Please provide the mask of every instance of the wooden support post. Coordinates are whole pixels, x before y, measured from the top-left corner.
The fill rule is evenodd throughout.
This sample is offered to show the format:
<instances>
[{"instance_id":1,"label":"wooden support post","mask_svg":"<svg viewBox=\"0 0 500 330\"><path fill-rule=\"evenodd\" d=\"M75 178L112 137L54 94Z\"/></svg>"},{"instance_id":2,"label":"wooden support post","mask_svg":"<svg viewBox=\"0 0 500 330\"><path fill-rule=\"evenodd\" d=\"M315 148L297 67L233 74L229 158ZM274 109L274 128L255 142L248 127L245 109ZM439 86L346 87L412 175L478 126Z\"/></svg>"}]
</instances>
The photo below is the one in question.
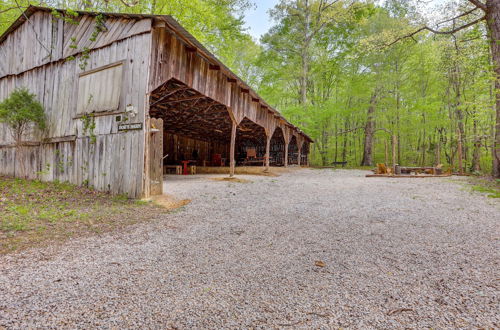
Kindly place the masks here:
<instances>
[{"instance_id":1,"label":"wooden support post","mask_svg":"<svg viewBox=\"0 0 500 330\"><path fill-rule=\"evenodd\" d=\"M266 137L266 146L265 163L265 172L269 172L270 166L270 146L271 136L268 134Z\"/></svg>"},{"instance_id":2,"label":"wooden support post","mask_svg":"<svg viewBox=\"0 0 500 330\"><path fill-rule=\"evenodd\" d=\"M301 153L302 147L298 149L298 166L302 165L301 164Z\"/></svg>"},{"instance_id":3,"label":"wooden support post","mask_svg":"<svg viewBox=\"0 0 500 330\"><path fill-rule=\"evenodd\" d=\"M289 143L285 143L284 158L284 166L287 167L288 167L288 151Z\"/></svg>"},{"instance_id":4,"label":"wooden support post","mask_svg":"<svg viewBox=\"0 0 500 330\"><path fill-rule=\"evenodd\" d=\"M144 157L143 180L143 187L142 198L150 198L150 161L150 142L151 138L150 133L150 121L149 112L147 112L145 116L145 122L144 120L145 125L144 132Z\"/></svg>"},{"instance_id":5,"label":"wooden support post","mask_svg":"<svg viewBox=\"0 0 500 330\"><path fill-rule=\"evenodd\" d=\"M392 174L395 175L396 169L396 153L397 139L396 135L392 135L392 170L393 170Z\"/></svg>"},{"instance_id":6,"label":"wooden support post","mask_svg":"<svg viewBox=\"0 0 500 330\"><path fill-rule=\"evenodd\" d=\"M459 173L462 174L463 174L463 157L462 152L463 154L462 147L462 139L460 130L458 129L457 131L458 141L457 145L458 149L458 161Z\"/></svg>"},{"instance_id":7,"label":"wooden support post","mask_svg":"<svg viewBox=\"0 0 500 330\"><path fill-rule=\"evenodd\" d=\"M230 177L234 177L235 171L235 146L236 134L236 130L237 126L235 121L232 121L231 141L230 144Z\"/></svg>"}]
</instances>

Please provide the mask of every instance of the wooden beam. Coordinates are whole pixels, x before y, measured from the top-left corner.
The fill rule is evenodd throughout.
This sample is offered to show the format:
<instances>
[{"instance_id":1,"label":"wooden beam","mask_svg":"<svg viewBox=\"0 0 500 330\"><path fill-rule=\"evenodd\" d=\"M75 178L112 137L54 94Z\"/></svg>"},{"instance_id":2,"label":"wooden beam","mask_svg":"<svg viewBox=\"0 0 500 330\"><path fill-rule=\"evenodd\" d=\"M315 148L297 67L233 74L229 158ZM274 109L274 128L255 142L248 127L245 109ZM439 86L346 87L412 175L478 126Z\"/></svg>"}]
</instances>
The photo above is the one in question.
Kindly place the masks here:
<instances>
[{"instance_id":1,"label":"wooden beam","mask_svg":"<svg viewBox=\"0 0 500 330\"><path fill-rule=\"evenodd\" d=\"M176 103L181 102L189 101L198 99L207 97L204 95L195 95L197 96L193 96L185 98L173 100L170 100L162 102L164 104Z\"/></svg>"},{"instance_id":2,"label":"wooden beam","mask_svg":"<svg viewBox=\"0 0 500 330\"><path fill-rule=\"evenodd\" d=\"M162 96L157 100L150 104L150 108L151 107L159 103L166 98L180 91L185 90L190 88L186 87L180 87L178 88L173 90L168 92L168 93Z\"/></svg>"},{"instance_id":3,"label":"wooden beam","mask_svg":"<svg viewBox=\"0 0 500 330\"><path fill-rule=\"evenodd\" d=\"M166 26L166 25L165 21L161 20L155 19L153 23L153 27L156 28L165 28Z\"/></svg>"},{"instance_id":4,"label":"wooden beam","mask_svg":"<svg viewBox=\"0 0 500 330\"><path fill-rule=\"evenodd\" d=\"M260 102L260 99L252 97L252 101L255 102Z\"/></svg>"},{"instance_id":5,"label":"wooden beam","mask_svg":"<svg viewBox=\"0 0 500 330\"><path fill-rule=\"evenodd\" d=\"M235 83L238 81L234 78L229 78L228 76L227 81L230 83Z\"/></svg>"},{"instance_id":6,"label":"wooden beam","mask_svg":"<svg viewBox=\"0 0 500 330\"><path fill-rule=\"evenodd\" d=\"M235 171L235 146L236 134L236 130L237 126L235 121L232 121L231 139L230 146L230 177L234 177Z\"/></svg>"},{"instance_id":7,"label":"wooden beam","mask_svg":"<svg viewBox=\"0 0 500 330\"><path fill-rule=\"evenodd\" d=\"M241 92L244 93L248 94L249 93L249 89L243 88L241 88Z\"/></svg>"},{"instance_id":8,"label":"wooden beam","mask_svg":"<svg viewBox=\"0 0 500 330\"><path fill-rule=\"evenodd\" d=\"M197 52L197 48L189 46L186 46L185 48L187 52L193 53Z\"/></svg>"},{"instance_id":9,"label":"wooden beam","mask_svg":"<svg viewBox=\"0 0 500 330\"><path fill-rule=\"evenodd\" d=\"M265 172L269 172L270 166L270 146L271 136L267 135L266 138L266 146L265 163Z\"/></svg>"},{"instance_id":10,"label":"wooden beam","mask_svg":"<svg viewBox=\"0 0 500 330\"><path fill-rule=\"evenodd\" d=\"M219 70L221 69L220 65L218 65L210 64L209 67L210 70Z\"/></svg>"}]
</instances>

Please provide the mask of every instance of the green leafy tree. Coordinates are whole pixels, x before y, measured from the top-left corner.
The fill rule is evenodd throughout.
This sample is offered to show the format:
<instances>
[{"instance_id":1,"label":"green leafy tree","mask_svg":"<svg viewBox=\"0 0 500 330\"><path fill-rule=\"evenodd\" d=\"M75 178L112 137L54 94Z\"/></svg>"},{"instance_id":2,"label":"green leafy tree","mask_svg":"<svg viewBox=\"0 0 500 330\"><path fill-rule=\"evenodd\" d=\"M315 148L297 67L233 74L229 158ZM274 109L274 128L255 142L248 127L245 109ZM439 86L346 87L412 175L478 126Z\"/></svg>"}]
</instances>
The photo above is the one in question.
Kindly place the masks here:
<instances>
[{"instance_id":1,"label":"green leafy tree","mask_svg":"<svg viewBox=\"0 0 500 330\"><path fill-rule=\"evenodd\" d=\"M11 131L13 137L17 144L22 144L23 137L33 125L33 124L42 131L46 126L46 121L43 107L36 99L36 95L30 93L28 89L24 88L20 88L13 91L9 97L0 103L0 122L7 124Z\"/></svg>"},{"instance_id":2,"label":"green leafy tree","mask_svg":"<svg viewBox=\"0 0 500 330\"><path fill-rule=\"evenodd\" d=\"M24 163L25 149L26 141L23 140L33 127L34 126L40 130L44 130L46 127L46 120L44 110L41 104L36 99L36 95L32 94L25 88L21 88L13 91L10 96L0 103L0 123L6 124L10 130L16 145L17 150L16 155L23 176L26 175Z\"/></svg>"}]
</instances>

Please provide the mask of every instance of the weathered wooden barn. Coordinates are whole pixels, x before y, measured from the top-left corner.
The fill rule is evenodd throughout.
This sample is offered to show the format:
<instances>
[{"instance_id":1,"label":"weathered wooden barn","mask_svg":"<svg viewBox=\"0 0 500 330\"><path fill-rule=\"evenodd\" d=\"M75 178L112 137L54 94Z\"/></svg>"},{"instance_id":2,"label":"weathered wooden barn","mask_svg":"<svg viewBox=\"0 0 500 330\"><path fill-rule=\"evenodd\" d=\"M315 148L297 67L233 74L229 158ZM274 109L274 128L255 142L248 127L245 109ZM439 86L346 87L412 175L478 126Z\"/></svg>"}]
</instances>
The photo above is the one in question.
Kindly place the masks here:
<instances>
[{"instance_id":1,"label":"weathered wooden barn","mask_svg":"<svg viewBox=\"0 0 500 330\"><path fill-rule=\"evenodd\" d=\"M28 150L25 158L16 157L16 148L6 125L0 126L0 175L20 176L18 161L23 161L29 177L50 180L68 181L78 185L86 184L98 190L126 194L132 197L148 196L162 191L163 165L176 164L183 160L196 158L199 166L213 165L215 155L219 166L228 165L231 175L250 147L256 158L263 160L267 168L271 165L307 164L311 139L291 124L208 51L170 16L54 11L48 8L30 6L0 38L0 101L8 97L15 88L25 87L35 94L44 107L48 121L48 128L42 132L34 130L25 137Z\"/></svg>"}]
</instances>

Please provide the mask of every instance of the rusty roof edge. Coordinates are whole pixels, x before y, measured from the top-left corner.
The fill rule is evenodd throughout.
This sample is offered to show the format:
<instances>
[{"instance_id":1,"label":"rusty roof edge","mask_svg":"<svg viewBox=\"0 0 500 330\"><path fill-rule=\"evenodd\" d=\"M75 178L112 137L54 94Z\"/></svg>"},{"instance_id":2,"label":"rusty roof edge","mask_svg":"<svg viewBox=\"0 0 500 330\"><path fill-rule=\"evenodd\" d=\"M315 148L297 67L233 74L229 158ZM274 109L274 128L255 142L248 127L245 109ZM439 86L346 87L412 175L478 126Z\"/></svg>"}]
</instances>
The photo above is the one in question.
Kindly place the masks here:
<instances>
[{"instance_id":1,"label":"rusty roof edge","mask_svg":"<svg viewBox=\"0 0 500 330\"><path fill-rule=\"evenodd\" d=\"M100 14L110 17L121 17L139 19L143 19L147 18L156 19L161 18L167 23L174 32L183 37L184 41L202 50L204 56L208 60L215 61L227 75L236 80L244 87L250 90L260 101L264 105L280 116L285 122L311 142L315 141L297 127L289 122L278 110L271 106L252 88L234 73L212 53L207 49L173 17L169 15L136 14L81 11L74 11L80 15L90 15L95 16ZM0 37L0 44L6 40L8 35L14 31L30 18L35 12L40 11L51 12L55 10L61 13L68 12L63 9L57 9L46 7L30 5L23 12Z\"/></svg>"}]
</instances>

